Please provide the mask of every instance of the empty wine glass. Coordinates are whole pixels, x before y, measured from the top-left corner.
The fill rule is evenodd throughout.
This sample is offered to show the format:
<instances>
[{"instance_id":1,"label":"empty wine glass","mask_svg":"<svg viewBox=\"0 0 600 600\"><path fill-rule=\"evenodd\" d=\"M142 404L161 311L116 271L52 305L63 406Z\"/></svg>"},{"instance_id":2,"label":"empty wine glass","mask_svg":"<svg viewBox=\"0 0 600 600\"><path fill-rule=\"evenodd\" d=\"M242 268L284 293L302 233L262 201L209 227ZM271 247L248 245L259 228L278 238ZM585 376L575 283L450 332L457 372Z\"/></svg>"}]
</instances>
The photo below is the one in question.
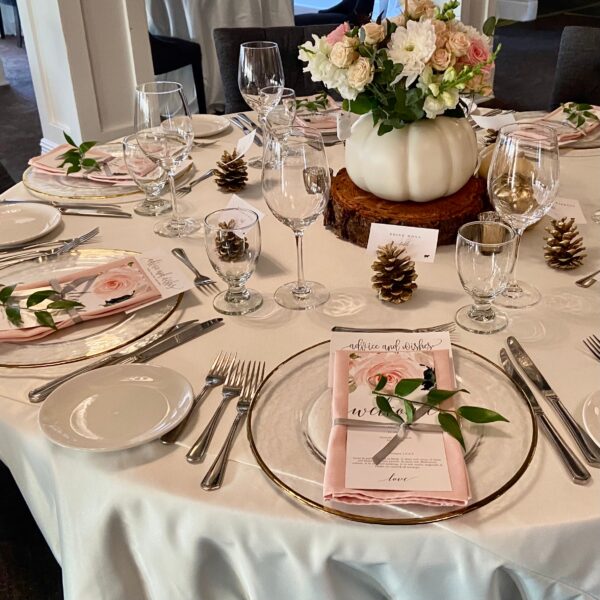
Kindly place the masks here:
<instances>
[{"instance_id":1,"label":"empty wine glass","mask_svg":"<svg viewBox=\"0 0 600 600\"><path fill-rule=\"evenodd\" d=\"M267 129L286 127L292 127L296 116L296 95L294 89L283 87L279 98L278 102L271 107L266 114L264 122ZM265 88L259 93L264 94L268 93L269 88Z\"/></svg>"},{"instance_id":2,"label":"empty wine glass","mask_svg":"<svg viewBox=\"0 0 600 600\"><path fill-rule=\"evenodd\" d=\"M153 231L164 237L184 237L197 230L201 225L196 219L182 216L179 210L174 178L177 167L188 157L193 141L192 123L186 99L181 85L173 82L151 82L138 85L136 89L135 129L138 142L144 153L166 170L171 193L172 213L171 218L157 223Z\"/></svg>"},{"instance_id":3,"label":"empty wine glass","mask_svg":"<svg viewBox=\"0 0 600 600\"><path fill-rule=\"evenodd\" d=\"M530 284L517 280L515 271L521 237L526 228L540 220L552 207L558 189L559 177L559 166L557 136L553 128L537 124L516 123L503 127L500 131L493 155L488 177L488 194L496 210L503 220L512 227L517 235L515 253L515 264L510 283L496 300L496 304L512 308L521 308L536 304L541 298L540 292Z\"/></svg>"},{"instance_id":4,"label":"empty wine glass","mask_svg":"<svg viewBox=\"0 0 600 600\"><path fill-rule=\"evenodd\" d=\"M460 227L456 242L456 266L462 286L473 298L474 304L463 307L456 312L455 319L458 325L464 329L473 333L490 334L504 329L508 323L507 314L494 310L491 302L506 288L514 260L515 232L504 223L488 221L469 222Z\"/></svg>"},{"instance_id":5,"label":"empty wine glass","mask_svg":"<svg viewBox=\"0 0 600 600\"><path fill-rule=\"evenodd\" d=\"M305 228L314 222L323 211L328 200L330 185L330 174L322 138L319 132L310 128L293 127L271 130L265 140L264 163L262 175L262 187L264 197L271 211L278 220L292 229L296 238L297 260L297 280L279 287L275 293L274 298L277 303L285 308L301 310L313 308L326 302L329 298L329 293L322 284L312 281L306 281L304 277L302 242Z\"/></svg>"},{"instance_id":6,"label":"empty wine glass","mask_svg":"<svg viewBox=\"0 0 600 600\"><path fill-rule=\"evenodd\" d=\"M262 296L254 290L245 288L245 284L253 273L261 250L261 231L257 214L252 210L232 208L217 210L206 216L204 222L206 250L210 261L215 271L228 285L228 289L214 297L213 306L218 312L230 315L243 315L257 310L263 303Z\"/></svg>"},{"instance_id":7,"label":"empty wine glass","mask_svg":"<svg viewBox=\"0 0 600 600\"><path fill-rule=\"evenodd\" d=\"M136 184L145 195L145 199L134 207L134 212L146 216L155 216L171 210L171 201L161 197L167 178L166 171L158 164L147 156L140 148L135 134L124 138L122 143L124 160L130 175Z\"/></svg>"}]
</instances>

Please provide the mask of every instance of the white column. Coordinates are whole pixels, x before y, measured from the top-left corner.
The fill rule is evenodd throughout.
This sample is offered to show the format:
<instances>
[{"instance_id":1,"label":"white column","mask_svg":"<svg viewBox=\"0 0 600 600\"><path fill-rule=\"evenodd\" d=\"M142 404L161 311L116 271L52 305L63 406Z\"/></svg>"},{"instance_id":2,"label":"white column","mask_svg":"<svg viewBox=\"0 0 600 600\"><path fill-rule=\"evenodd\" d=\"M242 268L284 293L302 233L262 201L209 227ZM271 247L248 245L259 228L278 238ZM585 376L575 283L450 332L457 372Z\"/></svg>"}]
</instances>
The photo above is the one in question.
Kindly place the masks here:
<instances>
[{"instance_id":1,"label":"white column","mask_svg":"<svg viewBox=\"0 0 600 600\"><path fill-rule=\"evenodd\" d=\"M519 21L528 21L535 20L537 16L538 0L497 0L497 17L505 19Z\"/></svg>"},{"instance_id":2,"label":"white column","mask_svg":"<svg viewBox=\"0 0 600 600\"><path fill-rule=\"evenodd\" d=\"M136 83L154 79L148 36L148 30L144 0L18 0L18 4L43 134L41 145L43 151L63 142L63 130L78 142L84 140L108 141L131 132L133 125L134 93Z\"/></svg>"},{"instance_id":3,"label":"white column","mask_svg":"<svg viewBox=\"0 0 600 600\"><path fill-rule=\"evenodd\" d=\"M480 30L484 22L491 16L499 16L496 14L497 4L497 0L462 0L461 4L459 17L461 21Z\"/></svg>"}]
</instances>

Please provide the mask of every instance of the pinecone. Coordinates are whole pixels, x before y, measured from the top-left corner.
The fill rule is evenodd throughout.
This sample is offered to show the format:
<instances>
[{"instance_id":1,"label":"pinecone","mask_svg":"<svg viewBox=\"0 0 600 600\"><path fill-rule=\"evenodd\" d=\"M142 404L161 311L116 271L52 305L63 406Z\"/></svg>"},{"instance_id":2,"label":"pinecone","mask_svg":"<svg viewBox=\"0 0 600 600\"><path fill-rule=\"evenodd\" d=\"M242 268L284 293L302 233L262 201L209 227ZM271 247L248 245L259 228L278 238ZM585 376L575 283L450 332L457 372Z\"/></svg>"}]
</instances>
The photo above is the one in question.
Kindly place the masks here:
<instances>
[{"instance_id":1,"label":"pinecone","mask_svg":"<svg viewBox=\"0 0 600 600\"><path fill-rule=\"evenodd\" d=\"M223 222L219 223L219 227L223 230L218 232L215 242L217 251L220 258L227 262L233 262L243 259L248 248L248 243L246 239L238 235L232 230L236 228L236 223L233 219L228 222Z\"/></svg>"},{"instance_id":2,"label":"pinecone","mask_svg":"<svg viewBox=\"0 0 600 600\"><path fill-rule=\"evenodd\" d=\"M372 277L373 288L378 290L378 299L396 304L404 303L411 298L413 291L418 286L414 281L417 277L413 262L406 253L406 248L391 242L377 249L377 260L371 265L376 274Z\"/></svg>"},{"instance_id":3,"label":"pinecone","mask_svg":"<svg viewBox=\"0 0 600 600\"><path fill-rule=\"evenodd\" d=\"M574 222L573 218L569 219L565 217L557 221L552 219L552 227L547 227L546 230L551 236L545 238L546 244L544 247L544 257L548 265L553 268L562 269L573 269L579 267L582 263L587 254L581 254L585 249L582 244L582 238L579 234L578 229Z\"/></svg>"},{"instance_id":4,"label":"pinecone","mask_svg":"<svg viewBox=\"0 0 600 600\"><path fill-rule=\"evenodd\" d=\"M217 163L218 169L215 170L215 178L217 185L224 188L228 191L233 192L239 191L245 187L248 178L247 171L247 165L241 156L238 158L235 150L231 153L224 151L219 162Z\"/></svg>"}]
</instances>

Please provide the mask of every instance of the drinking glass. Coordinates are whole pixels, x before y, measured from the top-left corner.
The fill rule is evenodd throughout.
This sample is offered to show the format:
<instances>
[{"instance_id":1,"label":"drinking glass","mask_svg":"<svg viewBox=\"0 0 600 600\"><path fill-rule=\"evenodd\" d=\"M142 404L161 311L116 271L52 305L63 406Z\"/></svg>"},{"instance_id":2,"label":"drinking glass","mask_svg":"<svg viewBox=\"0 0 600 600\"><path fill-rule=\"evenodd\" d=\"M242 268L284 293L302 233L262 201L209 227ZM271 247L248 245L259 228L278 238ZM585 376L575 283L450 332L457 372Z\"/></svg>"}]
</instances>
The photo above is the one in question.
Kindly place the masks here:
<instances>
[{"instance_id":1,"label":"drinking glass","mask_svg":"<svg viewBox=\"0 0 600 600\"><path fill-rule=\"evenodd\" d=\"M264 122L268 129L287 127L292 127L296 116L296 95L294 89L283 87L278 101L267 111ZM261 96L269 93L269 88L265 88L260 92Z\"/></svg>"},{"instance_id":2,"label":"drinking glass","mask_svg":"<svg viewBox=\"0 0 600 600\"><path fill-rule=\"evenodd\" d=\"M313 308L326 302L329 298L329 293L322 284L312 281L306 281L304 277L302 240L305 228L314 222L323 211L328 200L330 185L330 174L322 137L316 130L300 127L272 129L265 138L264 163L262 175L262 187L264 197L273 215L281 222L291 228L295 236L297 253L297 280L279 287L275 292L274 299L280 305L286 308L300 310Z\"/></svg>"},{"instance_id":3,"label":"drinking glass","mask_svg":"<svg viewBox=\"0 0 600 600\"><path fill-rule=\"evenodd\" d=\"M463 307L456 312L455 319L458 325L468 331L481 334L490 334L504 329L508 323L508 318L504 312L495 311L491 302L506 288L515 257L514 249L516 237L514 231L504 223L488 221L478 221L465 224L459 228L456 244L456 266L462 286L473 298L474 304Z\"/></svg>"},{"instance_id":4,"label":"drinking glass","mask_svg":"<svg viewBox=\"0 0 600 600\"><path fill-rule=\"evenodd\" d=\"M241 43L238 68L238 84L240 92L246 103L257 113L259 120L264 122L264 117L269 107L263 103L268 101L272 102L271 107L278 103L285 82L283 68L278 46L275 42L261 41ZM252 159L248 164L255 167L261 168L261 159ZM275 95L264 94L261 98L260 91L266 88L270 88L275 91Z\"/></svg>"},{"instance_id":5,"label":"drinking glass","mask_svg":"<svg viewBox=\"0 0 600 600\"><path fill-rule=\"evenodd\" d=\"M262 296L254 290L246 288L245 284L253 273L261 250L261 231L257 214L252 210L232 208L217 210L206 216L204 222L206 250L210 261L215 271L228 285L228 289L214 297L213 306L218 312L229 315L243 315L257 310L263 303Z\"/></svg>"},{"instance_id":6,"label":"drinking glass","mask_svg":"<svg viewBox=\"0 0 600 600\"><path fill-rule=\"evenodd\" d=\"M141 149L137 140L137 136L133 134L124 138L122 143L124 160L130 175L136 184L145 195L145 199L134 207L134 212L146 216L155 216L171 210L171 202L167 199L161 197L167 178L166 171L159 165L148 157Z\"/></svg>"},{"instance_id":7,"label":"drinking glass","mask_svg":"<svg viewBox=\"0 0 600 600\"><path fill-rule=\"evenodd\" d=\"M496 300L496 304L512 308L520 308L534 305L540 300L541 294L534 286L516 279L516 265L521 238L526 228L540 220L551 208L556 196L559 180L559 163L557 138L555 130L545 125L516 123L503 127L500 131L494 151L488 176L488 194L496 210L504 221L514 229L517 236L515 251L515 266L509 284L504 291Z\"/></svg>"},{"instance_id":8,"label":"drinking glass","mask_svg":"<svg viewBox=\"0 0 600 600\"><path fill-rule=\"evenodd\" d=\"M153 231L164 237L184 237L197 230L202 225L195 219L181 215L178 205L174 178L177 167L188 157L193 141L192 123L186 99L181 85L173 82L151 82L138 85L136 90L135 127L138 143L143 152L166 171L170 189L172 212L171 218L157 223Z\"/></svg>"}]
</instances>

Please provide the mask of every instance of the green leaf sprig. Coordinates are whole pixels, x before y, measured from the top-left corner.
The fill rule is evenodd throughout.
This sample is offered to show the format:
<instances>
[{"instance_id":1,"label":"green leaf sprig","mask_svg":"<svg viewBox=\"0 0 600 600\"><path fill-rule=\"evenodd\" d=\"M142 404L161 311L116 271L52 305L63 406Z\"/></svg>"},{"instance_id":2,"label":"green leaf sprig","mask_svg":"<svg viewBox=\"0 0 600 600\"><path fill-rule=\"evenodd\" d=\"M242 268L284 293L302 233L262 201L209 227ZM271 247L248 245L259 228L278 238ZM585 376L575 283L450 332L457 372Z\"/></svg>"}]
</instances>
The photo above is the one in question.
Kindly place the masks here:
<instances>
[{"instance_id":1,"label":"green leaf sprig","mask_svg":"<svg viewBox=\"0 0 600 600\"><path fill-rule=\"evenodd\" d=\"M593 107L592 105L585 103L579 103L571 102L561 104L563 111L567 116L566 120L573 126L578 129L590 121L598 121L599 119L597 115L592 111Z\"/></svg>"},{"instance_id":2,"label":"green leaf sprig","mask_svg":"<svg viewBox=\"0 0 600 600\"><path fill-rule=\"evenodd\" d=\"M57 157L63 161L58 167L62 167L67 164L70 165L67 170L67 175L81 171L83 167L87 172L101 169L99 163L94 159L85 157L86 153L98 142L92 141L83 142L78 146L65 131L63 134L67 142L72 148Z\"/></svg>"},{"instance_id":3,"label":"green leaf sprig","mask_svg":"<svg viewBox=\"0 0 600 600\"><path fill-rule=\"evenodd\" d=\"M32 312L36 320L40 325L56 329L56 326L53 315L53 311L69 310L85 306L79 302L62 298L60 294L54 290L50 289L35 291L25 299L25 304L23 307L20 302L14 295L16 285L4 286L0 285L0 304L3 308L9 322L19 328L23 324L22 311ZM50 300L42 311L34 308L46 300Z\"/></svg>"},{"instance_id":4,"label":"green leaf sprig","mask_svg":"<svg viewBox=\"0 0 600 600\"><path fill-rule=\"evenodd\" d=\"M376 403L383 415L391 420L401 424L405 423L410 425L414 420L415 404L424 405L438 412L438 421L442 429L458 441L465 450L465 445L460 424L461 418L471 422L483 424L499 421L509 422L504 416L492 410L475 406L461 406L456 409L445 409L440 407L441 403L460 392L470 393L466 389L446 390L439 389L435 386L429 388L425 402L419 402L405 398L419 388L423 388L423 384L428 382L424 378L404 379L396 384L393 395L381 393L388 381L387 377L381 374L373 391L376 397ZM402 401L406 418L405 420L393 409L390 403L391 398Z\"/></svg>"},{"instance_id":5,"label":"green leaf sprig","mask_svg":"<svg viewBox=\"0 0 600 600\"><path fill-rule=\"evenodd\" d=\"M328 96L326 91L323 91L314 98L312 99L296 99L296 110L305 109L310 112L316 112L327 109L328 105Z\"/></svg>"}]
</instances>

